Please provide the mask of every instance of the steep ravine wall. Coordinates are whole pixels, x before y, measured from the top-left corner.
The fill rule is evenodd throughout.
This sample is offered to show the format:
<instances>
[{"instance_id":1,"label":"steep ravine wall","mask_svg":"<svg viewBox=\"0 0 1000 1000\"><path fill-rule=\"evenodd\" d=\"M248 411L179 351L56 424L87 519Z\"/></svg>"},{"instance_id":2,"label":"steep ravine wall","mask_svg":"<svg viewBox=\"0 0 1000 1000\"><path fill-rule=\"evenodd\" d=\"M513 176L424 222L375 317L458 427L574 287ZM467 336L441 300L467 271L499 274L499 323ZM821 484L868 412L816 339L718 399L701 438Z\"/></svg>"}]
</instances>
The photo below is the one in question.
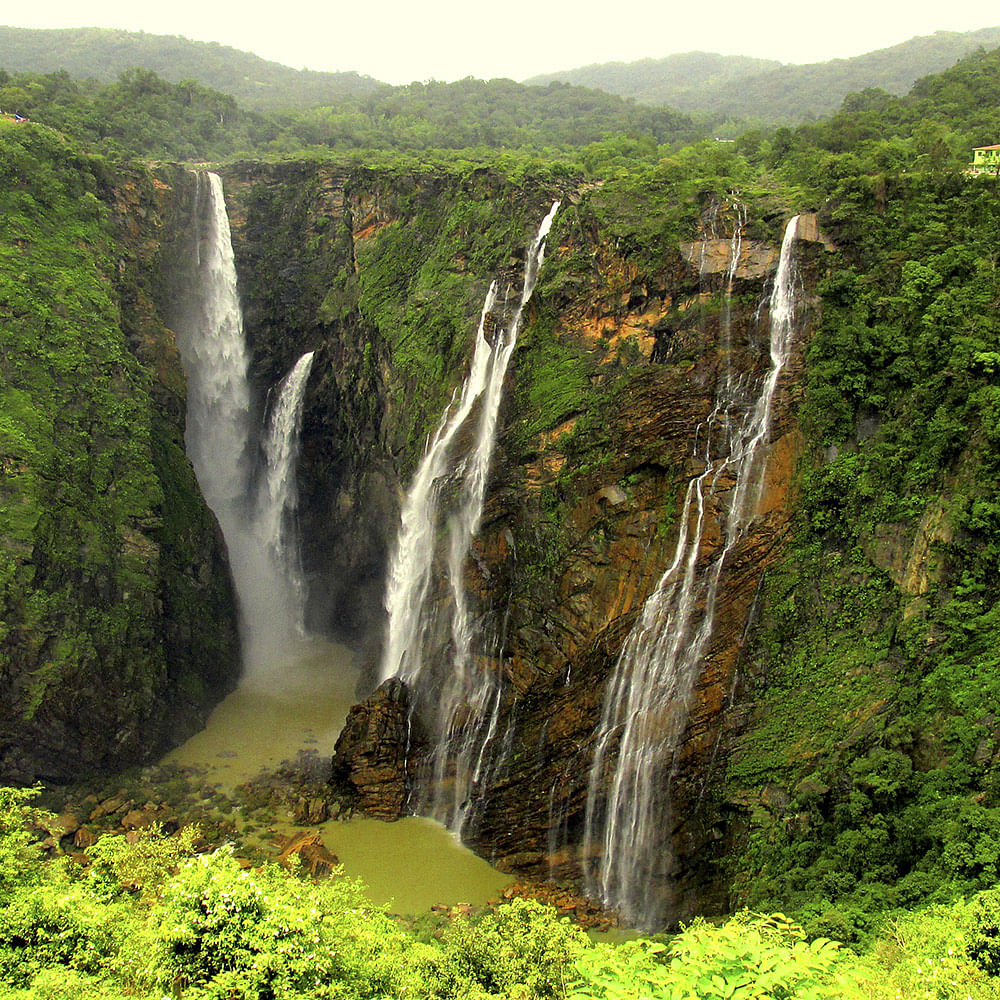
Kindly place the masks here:
<instances>
[{"instance_id":1,"label":"steep ravine wall","mask_svg":"<svg viewBox=\"0 0 1000 1000\"><path fill-rule=\"evenodd\" d=\"M712 409L721 366L728 364L751 379L762 379L768 363L767 287L777 260L776 246L750 240L744 245L727 306L726 275L729 240L696 241L685 248L670 275L634 276L629 296L610 301L595 280L590 295L576 301L554 321L557 336L587 348L633 343L632 357L596 414L583 409L566 435L539 435L516 453L505 438L497 479L508 487L493 499L483 539L484 562L493 572L480 584L487 595L502 577L489 558L507 555L508 596L494 589L491 600L509 608L507 656L518 728L511 762L503 780L489 792L474 843L508 869L582 885L581 869L596 859L580 856L589 774L605 685L629 629L674 553L681 503L687 482L703 468L694 456L697 430ZM823 252L815 242L802 241L803 280L793 358L781 378L759 517L726 561L712 636L695 688L669 791L674 828L664 831L664 852L674 857L667 909L671 921L727 909L728 885L718 862L733 845L734 828L705 793L718 761L721 710L729 704L754 599L764 571L778 555L790 518L795 466L802 446L795 417L803 354L812 321L812 293ZM552 557L547 575L517 564L517 549L528 550L546 515L558 523L549 526ZM715 493L699 561L703 571L719 553L718 517L729 490L725 484ZM605 272L628 271L625 262L604 259ZM715 216L714 225L734 224ZM813 241L815 226L803 231Z\"/></svg>"},{"instance_id":2,"label":"steep ravine wall","mask_svg":"<svg viewBox=\"0 0 1000 1000\"><path fill-rule=\"evenodd\" d=\"M541 178L526 190L495 171L404 174L324 166L244 164L224 172L255 372L263 387L277 379L303 350L318 350L304 428L301 521L314 627L378 644L384 575L401 497L424 440L465 369L481 297L493 276L515 278L529 235L552 197L565 199L552 232L550 251L510 373L482 531L469 566L468 587L478 603L481 642L499 634L507 695L502 715L507 753L466 836L477 850L512 871L581 885L580 839L589 770L604 683L636 615L672 556L683 489L699 468L692 456L696 428L712 409L720 366L727 364L759 380L768 366L767 295L784 218L773 214L749 227L729 291L726 272L737 209L708 196L679 236L629 253L615 229L614 197L573 177ZM786 530L801 439L795 419L804 346L812 323L812 296L825 253L811 218L801 240L803 284L794 357L781 379L760 518L728 561L713 640L696 690L672 791L678 823L664 838L676 858L675 918L726 907L729 887L719 863L738 829L705 791L720 762L720 720L733 698L738 662L762 573L780 549ZM396 748L355 748L365 763L340 760L372 812L389 816L402 805L406 775L384 776L408 758ZM361 727L405 732L377 702ZM703 560L711 560L718 535L706 531Z\"/></svg>"},{"instance_id":3,"label":"steep ravine wall","mask_svg":"<svg viewBox=\"0 0 1000 1000\"><path fill-rule=\"evenodd\" d=\"M424 442L461 374L482 296L495 273L518 266L509 256L521 246L555 185L528 181L526 188L491 170L450 171L414 166L412 172L291 163L275 165L244 163L223 169L254 381L261 400L306 349L316 351L306 399L299 473L301 551L309 587L308 626L373 648L381 639L384 583L402 492Z\"/></svg>"},{"instance_id":4,"label":"steep ravine wall","mask_svg":"<svg viewBox=\"0 0 1000 1000\"><path fill-rule=\"evenodd\" d=\"M381 169L308 162L223 167L259 406L304 350L317 351L306 404L300 514L310 598L309 627L379 650L385 572L402 498L429 432L464 374L488 282L516 285L526 244L554 198L561 198L545 264L510 368L482 530L466 571L478 619L480 661L505 680L496 759L465 836L480 852L512 871L582 886L581 829L595 728L606 679L639 610L673 552L685 484L700 471L691 449L723 364L759 378L767 365L766 294L788 208L779 194L749 196L738 209L723 184L677 182L674 165L597 184L562 166L397 162ZM995 880L1000 810L996 563L999 550L995 235L998 211L992 189L961 178L916 175L866 182L830 201L800 235L801 305L795 351L780 383L761 516L728 563L716 624L669 789L675 818L663 841L673 860L671 917L741 904L813 907L817 933L851 936L850 904L863 911L925 899L945 881L961 893ZM222 544L182 451L184 387L170 329L171 306L183 292L193 180L184 168L126 169L86 160L29 125L9 137L54 170L37 173L0 161L18 183L1 189L17 263L0 272L7 311L2 371L0 764L3 780L64 779L149 759L188 734L236 679L235 617ZM413 754L399 753L406 693L397 688L359 712L337 759L339 788L384 817L405 809ZM740 264L726 293L731 234L743 216ZM702 562L716 551L717 529L704 534Z\"/></svg>"},{"instance_id":5,"label":"steep ravine wall","mask_svg":"<svg viewBox=\"0 0 1000 1000\"><path fill-rule=\"evenodd\" d=\"M994 235L997 210L986 189L954 177L906 177L860 184L805 221L798 250L802 281L796 348L780 384L761 517L730 559L713 636L669 789L675 819L663 842L674 859L671 913L676 918L740 904L819 907L815 931L849 937L853 930L839 903L863 911L922 899L946 882L962 892L984 886L1000 862L990 833L1000 812L1000 729L996 717L997 470ZM691 455L695 429L711 408L720 365L760 376L766 366L766 291L788 209L774 195L747 201L740 262L727 302L725 273L737 212L724 190L691 193L653 176L594 184L561 170L513 180L498 169L438 166L411 170L244 168L243 189L282 205L281 170L306 171L327 218L341 221L291 254L331 262L316 247L338 245L336 263L310 301L345 363L335 420L346 421L337 532L328 563L353 580L351 536L376 538L383 557L392 544L396 510L425 438L466 369L479 306L490 278L513 279L530 234L553 197L562 197L545 265L510 367L482 532L469 562L467 584L479 611L480 654L506 681L497 762L465 834L477 850L513 871L582 885L579 847L593 737L607 675L637 614L673 551L684 486L699 470ZM386 734L400 733L405 694L396 690L358 714L336 760L338 776L381 816L405 809L409 757ZM377 647L382 563L373 558L363 600ZM356 473L369 458L379 477L378 503ZM331 494L315 486L314 524L329 520ZM370 372L363 400L351 394L351 372ZM371 434L364 457L350 451L362 429ZM702 559L710 560L718 538L708 531Z\"/></svg>"},{"instance_id":6,"label":"steep ravine wall","mask_svg":"<svg viewBox=\"0 0 1000 1000\"><path fill-rule=\"evenodd\" d=\"M2 559L0 689L0 782L66 781L154 759L202 726L209 710L237 681L239 652L225 550L214 520L202 501L183 447L184 381L172 335L164 321L160 250L170 225L169 186L140 169L117 170L75 154L49 130L26 126L4 142L0 172L17 148L45 170L17 171L18 183L4 184L4 219L19 248L17 264L0 270L4 292L3 419Z\"/></svg>"},{"instance_id":7,"label":"steep ravine wall","mask_svg":"<svg viewBox=\"0 0 1000 1000\"><path fill-rule=\"evenodd\" d=\"M555 197L563 201L508 377L482 530L467 565L480 665L504 679L496 740L465 838L508 870L583 886L582 827L596 724L608 675L639 610L673 552L684 487L700 471L691 446L724 365L759 379L767 364L766 293L788 207L779 193L747 195L738 207L723 183L685 181L672 162L597 184L558 164L393 161L378 168L321 163L235 164L223 168L251 347L257 406L303 352L314 349L299 487L312 628L364 645L373 661L382 637L384 577L401 501L427 437L465 372L479 310L491 279L516 290L526 244ZM808 907L814 931L849 938L874 909L990 885L1000 861L994 833L1000 814L996 563L1000 546L995 237L998 210L992 189L967 178L914 172L840 187L800 235L801 307L795 354L781 379L761 517L728 562L716 624L669 786L673 819L663 835L671 918L737 906ZM9 256L0 271L5 320L0 365L0 779L63 781L152 759L194 730L237 677L235 614L223 547L183 452L184 384L170 328L173 308L186 293L194 178L182 167L115 166L85 157L31 124L9 131L0 150ZM387 817L404 810L420 741L401 754L406 693L397 687L356 714L336 757L339 794ZM731 235L743 218L740 261L727 294ZM717 528L703 535L703 564L717 551Z\"/></svg>"}]
</instances>

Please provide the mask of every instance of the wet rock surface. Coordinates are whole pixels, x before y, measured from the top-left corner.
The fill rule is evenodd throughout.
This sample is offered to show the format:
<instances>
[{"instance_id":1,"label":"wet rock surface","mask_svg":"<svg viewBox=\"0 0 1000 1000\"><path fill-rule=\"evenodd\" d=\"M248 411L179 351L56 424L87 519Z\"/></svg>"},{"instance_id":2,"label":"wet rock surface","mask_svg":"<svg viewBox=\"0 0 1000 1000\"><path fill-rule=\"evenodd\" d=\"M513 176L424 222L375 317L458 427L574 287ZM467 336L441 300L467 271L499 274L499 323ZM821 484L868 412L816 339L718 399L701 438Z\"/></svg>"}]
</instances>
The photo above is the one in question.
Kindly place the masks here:
<instances>
[{"instance_id":1,"label":"wet rock surface","mask_svg":"<svg viewBox=\"0 0 1000 1000\"><path fill-rule=\"evenodd\" d=\"M685 485L703 470L695 456L696 434L715 404L716 384L729 366L748 380L763 379L769 364L766 297L778 247L747 243L731 279L731 304L725 305L729 239L683 248L659 275L642 274L604 248L593 250L602 276L554 317L558 338L594 355L592 386L613 378L613 360L633 342L648 361L615 384L614 405L599 422L578 414L553 431L526 437L517 429L532 418L530 398L513 391L505 407L483 524L467 574L467 587L483 609L482 628L502 632L506 700L496 729L506 762L486 769L490 783L478 789L479 810L465 833L469 844L504 870L582 890L590 863L581 850L594 735L601 713L604 685L637 615L674 554ZM737 693L740 657L762 572L778 557L788 529L793 473L802 445L796 422L804 350L811 323L809 299L802 299L793 353L777 388L765 477L754 525L726 557L714 628L688 708L687 722L669 781L674 821L664 832L664 852L671 856L671 921L728 908L728 884L720 862L739 830L739 820L704 794L711 776L724 759L737 715L728 712ZM381 695L362 706L335 757L340 776L362 776L363 812L395 816L405 805L404 791L419 751L407 747L401 708ZM718 556L721 536L720 520L732 483L720 480L708 508L698 561L702 572ZM807 285L814 282L823 243L802 243ZM806 241L821 239L809 219L801 229ZM571 254L582 249L571 245L553 253ZM607 292L617 282L620 299Z\"/></svg>"},{"instance_id":2,"label":"wet rock surface","mask_svg":"<svg viewBox=\"0 0 1000 1000\"><path fill-rule=\"evenodd\" d=\"M410 786L422 746L419 732L415 731L410 716L409 696L405 685L396 678L384 683L365 701L351 709L334 751L330 774L330 785L341 802L373 818L390 821L406 814Z\"/></svg>"}]
</instances>

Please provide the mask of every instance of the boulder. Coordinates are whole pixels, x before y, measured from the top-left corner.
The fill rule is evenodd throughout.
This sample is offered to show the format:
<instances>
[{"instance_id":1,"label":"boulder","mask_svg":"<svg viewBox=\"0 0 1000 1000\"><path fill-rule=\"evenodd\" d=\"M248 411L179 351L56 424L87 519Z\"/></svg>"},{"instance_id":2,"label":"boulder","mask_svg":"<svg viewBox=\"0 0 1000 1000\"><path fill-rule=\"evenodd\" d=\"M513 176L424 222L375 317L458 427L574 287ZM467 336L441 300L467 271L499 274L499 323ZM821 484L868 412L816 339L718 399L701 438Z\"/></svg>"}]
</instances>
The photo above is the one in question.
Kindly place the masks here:
<instances>
[{"instance_id":1,"label":"boulder","mask_svg":"<svg viewBox=\"0 0 1000 1000\"><path fill-rule=\"evenodd\" d=\"M331 766L331 783L340 795L349 799L353 807L374 818L391 821L405 815L416 745L411 725L408 690L402 681L394 678L385 682L366 700L352 708L336 744Z\"/></svg>"},{"instance_id":2,"label":"boulder","mask_svg":"<svg viewBox=\"0 0 1000 1000\"><path fill-rule=\"evenodd\" d=\"M325 877L332 874L339 861L324 845L318 832L309 830L286 839L278 858L279 864L290 865L293 857L298 858L302 868L315 878Z\"/></svg>"}]
</instances>

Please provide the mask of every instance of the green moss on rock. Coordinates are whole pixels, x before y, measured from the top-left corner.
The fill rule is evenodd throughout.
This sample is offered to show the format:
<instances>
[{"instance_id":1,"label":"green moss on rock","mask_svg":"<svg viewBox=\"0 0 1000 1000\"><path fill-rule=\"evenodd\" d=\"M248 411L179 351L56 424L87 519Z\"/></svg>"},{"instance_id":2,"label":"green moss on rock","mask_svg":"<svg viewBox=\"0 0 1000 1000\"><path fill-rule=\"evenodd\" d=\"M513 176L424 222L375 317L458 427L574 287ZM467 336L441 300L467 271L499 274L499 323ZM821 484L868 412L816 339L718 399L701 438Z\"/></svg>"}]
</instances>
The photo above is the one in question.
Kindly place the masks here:
<instances>
[{"instance_id":1,"label":"green moss on rock","mask_svg":"<svg viewBox=\"0 0 1000 1000\"><path fill-rule=\"evenodd\" d=\"M12 780L67 776L92 769L118 766L159 753L207 706L178 699L179 682L213 652L209 688L217 696L235 674L234 634L208 644L175 642L163 609L191 589L182 578L204 566L205 532L218 554L213 526L204 513L184 530L201 533L201 553L181 570L165 515L191 495L192 482L180 483L179 459L161 444L181 436L157 411L162 388L125 337L122 292L130 279L142 284L142 263L122 223L122 202L135 195L136 176L117 175L100 159L82 156L53 131L33 124L13 128L4 123L0 130L0 189L4 234L0 247L0 308L5 316L0 353L0 461L4 473L0 498L0 603L5 634L0 655L0 774ZM232 607L224 582L215 602L201 614ZM220 626L193 627L193 633L226 634L225 615ZM204 597L204 581L192 588Z\"/></svg>"}]
</instances>

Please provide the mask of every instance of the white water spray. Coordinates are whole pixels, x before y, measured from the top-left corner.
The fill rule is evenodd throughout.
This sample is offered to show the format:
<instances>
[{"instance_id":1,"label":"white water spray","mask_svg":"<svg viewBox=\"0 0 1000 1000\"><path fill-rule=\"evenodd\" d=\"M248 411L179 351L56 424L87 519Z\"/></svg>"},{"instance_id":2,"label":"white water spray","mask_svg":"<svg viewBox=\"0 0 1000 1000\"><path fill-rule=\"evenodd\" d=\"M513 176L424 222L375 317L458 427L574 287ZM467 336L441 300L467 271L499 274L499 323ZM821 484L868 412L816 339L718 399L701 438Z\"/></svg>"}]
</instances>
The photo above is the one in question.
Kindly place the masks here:
<instances>
[{"instance_id":1,"label":"white water spray","mask_svg":"<svg viewBox=\"0 0 1000 1000\"><path fill-rule=\"evenodd\" d=\"M474 629L466 595L465 566L472 543L480 524L506 372L544 256L544 243L559 205L554 203L527 252L520 300L508 322L489 336L497 300L496 284L491 285L482 309L471 367L461 390L446 409L415 474L402 509L401 526L391 566L385 604L388 615L387 637L379 681L397 676L406 682L418 703L421 719L436 745L428 794L418 805L459 834L466 823L475 788L491 763L489 749L497 739L501 691L498 676L473 656ZM435 567L443 558L450 600L444 603L432 591ZM446 524L446 545L442 541L441 522Z\"/></svg>"},{"instance_id":2,"label":"white water spray","mask_svg":"<svg viewBox=\"0 0 1000 1000\"><path fill-rule=\"evenodd\" d=\"M670 784L675 754L687 722L690 698L712 633L720 577L728 557L755 518L763 487L774 397L780 375L789 358L793 339L796 276L792 253L798 224L795 216L786 227L770 305L770 367L755 397L747 400L743 381L733 380L728 367L718 389L716 405L705 424L697 429L694 458L704 463L704 470L687 484L674 558L645 604L608 681L589 782L583 850L585 860L597 856L596 870L588 872L588 890L642 929L656 928L668 903L670 864ZM711 500L717 510L722 546L705 562L700 549ZM730 288L737 263L731 260L728 275ZM734 237L730 254L738 254L741 241Z\"/></svg>"},{"instance_id":3,"label":"white water spray","mask_svg":"<svg viewBox=\"0 0 1000 1000\"><path fill-rule=\"evenodd\" d=\"M262 443L252 423L248 360L231 237L221 180L215 173L196 173L197 286L189 314L178 326L177 339L188 387L185 443L203 494L216 516L225 538L240 609L245 674L253 678L261 673L279 651L301 633L303 592L293 518L296 499L294 482L303 399L313 355L305 354L277 389ZM255 472L253 457L261 446L264 465Z\"/></svg>"},{"instance_id":4,"label":"white water spray","mask_svg":"<svg viewBox=\"0 0 1000 1000\"><path fill-rule=\"evenodd\" d=\"M250 472L248 448L250 395L242 315L239 305L230 230L220 178L214 174L196 174L197 248L198 289L188 328L176 331L188 387L185 444L203 494L227 537L241 519L240 506L246 494Z\"/></svg>"},{"instance_id":5,"label":"white water spray","mask_svg":"<svg viewBox=\"0 0 1000 1000\"><path fill-rule=\"evenodd\" d=\"M239 577L243 612L247 622L247 660L251 679L266 672L266 667L280 659L282 652L304 636L303 616L305 589L301 571L298 537L294 520L297 503L295 476L304 397L313 359L313 351L302 356L279 385L267 420L263 446L264 466L257 489L256 503L245 526L248 544L240 547Z\"/></svg>"}]
</instances>

